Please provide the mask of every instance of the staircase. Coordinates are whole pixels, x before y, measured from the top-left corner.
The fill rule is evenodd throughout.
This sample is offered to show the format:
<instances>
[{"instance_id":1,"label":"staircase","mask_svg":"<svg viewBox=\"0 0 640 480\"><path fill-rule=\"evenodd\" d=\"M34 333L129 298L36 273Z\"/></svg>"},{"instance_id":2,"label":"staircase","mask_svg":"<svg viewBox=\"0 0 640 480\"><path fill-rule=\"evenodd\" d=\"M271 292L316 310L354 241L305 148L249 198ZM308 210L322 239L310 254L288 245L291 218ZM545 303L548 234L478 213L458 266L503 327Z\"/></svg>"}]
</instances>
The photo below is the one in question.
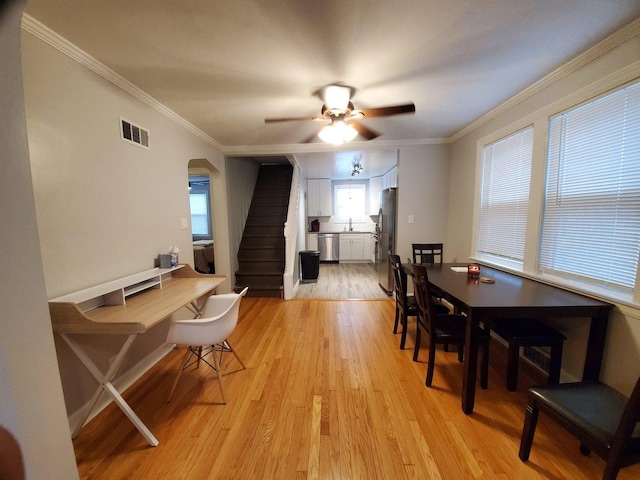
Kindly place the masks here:
<instances>
[{"instance_id":1,"label":"staircase","mask_svg":"<svg viewBox=\"0 0 640 480\"><path fill-rule=\"evenodd\" d=\"M285 265L285 250L284 227L287 215L293 168L289 165L261 165L238 253L239 269L236 273L236 288L241 289L248 285L247 297L283 297L283 276Z\"/></svg>"}]
</instances>

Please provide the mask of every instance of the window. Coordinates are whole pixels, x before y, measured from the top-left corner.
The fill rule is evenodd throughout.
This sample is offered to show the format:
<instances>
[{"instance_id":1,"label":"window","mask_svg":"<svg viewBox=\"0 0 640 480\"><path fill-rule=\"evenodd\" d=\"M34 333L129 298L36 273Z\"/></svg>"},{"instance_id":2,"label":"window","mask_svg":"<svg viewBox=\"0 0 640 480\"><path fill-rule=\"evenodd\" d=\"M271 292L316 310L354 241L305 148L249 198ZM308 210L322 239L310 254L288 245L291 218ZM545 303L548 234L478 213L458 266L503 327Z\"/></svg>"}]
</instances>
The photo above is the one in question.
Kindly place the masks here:
<instances>
[{"instance_id":1,"label":"window","mask_svg":"<svg viewBox=\"0 0 640 480\"><path fill-rule=\"evenodd\" d=\"M640 82L552 118L549 125L548 163L539 262L541 272L562 277L586 281L610 288L632 292L635 286L640 248Z\"/></svg>"},{"instance_id":2,"label":"window","mask_svg":"<svg viewBox=\"0 0 640 480\"><path fill-rule=\"evenodd\" d=\"M335 221L339 223L347 223L350 219L354 222L359 222L364 221L366 209L366 185L363 183L350 183L338 184L334 184L334 203Z\"/></svg>"},{"instance_id":3,"label":"window","mask_svg":"<svg viewBox=\"0 0 640 480\"><path fill-rule=\"evenodd\" d=\"M507 265L515 268L522 269L525 245L532 158L533 138L533 127L529 127L484 147L483 152L481 195L478 229L477 256L482 259L489 259L493 262Z\"/></svg>"},{"instance_id":4,"label":"window","mask_svg":"<svg viewBox=\"0 0 640 480\"><path fill-rule=\"evenodd\" d=\"M190 201L191 223L192 234L193 240L209 240L213 238L211 228L209 186L209 182L208 178L190 176L189 186L190 185L189 197Z\"/></svg>"}]
</instances>

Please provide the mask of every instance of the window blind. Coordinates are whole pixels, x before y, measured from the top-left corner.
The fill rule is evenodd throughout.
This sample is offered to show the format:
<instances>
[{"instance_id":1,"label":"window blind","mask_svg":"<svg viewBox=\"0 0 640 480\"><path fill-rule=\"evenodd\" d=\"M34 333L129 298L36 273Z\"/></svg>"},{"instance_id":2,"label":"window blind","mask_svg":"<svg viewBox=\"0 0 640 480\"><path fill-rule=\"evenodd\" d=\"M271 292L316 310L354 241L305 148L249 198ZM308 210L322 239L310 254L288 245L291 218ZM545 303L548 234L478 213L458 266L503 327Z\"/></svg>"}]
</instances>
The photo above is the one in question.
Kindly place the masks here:
<instances>
[{"instance_id":1,"label":"window blind","mask_svg":"<svg viewBox=\"0 0 640 480\"><path fill-rule=\"evenodd\" d=\"M576 277L624 289L634 289L640 246L640 82L550 119L548 163L539 266L543 272L563 276Z\"/></svg>"},{"instance_id":2,"label":"window blind","mask_svg":"<svg viewBox=\"0 0 640 480\"><path fill-rule=\"evenodd\" d=\"M533 143L533 127L529 127L484 147L481 195L477 249L479 256L501 257L522 264L525 245Z\"/></svg>"}]
</instances>

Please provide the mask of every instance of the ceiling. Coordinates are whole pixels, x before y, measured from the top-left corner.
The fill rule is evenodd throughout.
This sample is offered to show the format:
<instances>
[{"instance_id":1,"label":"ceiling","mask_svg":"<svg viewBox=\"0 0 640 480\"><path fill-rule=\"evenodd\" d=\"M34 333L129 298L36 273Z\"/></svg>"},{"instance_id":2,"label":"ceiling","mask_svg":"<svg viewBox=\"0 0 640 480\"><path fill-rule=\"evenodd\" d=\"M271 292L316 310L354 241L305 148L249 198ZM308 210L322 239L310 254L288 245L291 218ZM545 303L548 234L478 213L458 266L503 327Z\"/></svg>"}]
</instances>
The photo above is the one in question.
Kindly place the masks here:
<instances>
[{"instance_id":1,"label":"ceiling","mask_svg":"<svg viewBox=\"0 0 640 480\"><path fill-rule=\"evenodd\" d=\"M376 140L352 142L352 156L364 155L366 173L371 150L388 149L403 142L440 142L448 140L477 119L639 16L640 0L460 0L444 2L440 0L233 0L28 0L26 13L98 60L209 136L226 154L294 153L323 152L312 164L331 158L335 167L345 156L327 154L337 150L321 143L303 144L320 126L317 122L264 123L266 117L308 117L320 115L322 101L313 93L326 84L341 83L357 88L352 100L356 108L369 108L414 102L416 113L365 120L361 123L381 134Z\"/></svg>"}]
</instances>

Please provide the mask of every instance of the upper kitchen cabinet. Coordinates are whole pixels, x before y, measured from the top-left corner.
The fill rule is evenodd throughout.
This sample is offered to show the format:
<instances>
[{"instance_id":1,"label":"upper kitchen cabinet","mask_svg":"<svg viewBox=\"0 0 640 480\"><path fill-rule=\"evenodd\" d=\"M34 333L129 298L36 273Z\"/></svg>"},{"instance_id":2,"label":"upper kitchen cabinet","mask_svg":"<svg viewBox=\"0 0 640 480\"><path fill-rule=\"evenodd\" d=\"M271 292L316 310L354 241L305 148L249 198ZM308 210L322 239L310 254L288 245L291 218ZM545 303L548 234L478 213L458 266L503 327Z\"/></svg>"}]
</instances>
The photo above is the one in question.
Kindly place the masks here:
<instances>
[{"instance_id":1,"label":"upper kitchen cabinet","mask_svg":"<svg viewBox=\"0 0 640 480\"><path fill-rule=\"evenodd\" d=\"M328 216L332 216L331 201L331 179L307 179L307 214L309 217Z\"/></svg>"},{"instance_id":2,"label":"upper kitchen cabinet","mask_svg":"<svg viewBox=\"0 0 640 480\"><path fill-rule=\"evenodd\" d=\"M380 192L382 191L383 181L382 175L377 177L373 177L369 179L369 215L378 215L379 211Z\"/></svg>"},{"instance_id":3,"label":"upper kitchen cabinet","mask_svg":"<svg viewBox=\"0 0 640 480\"><path fill-rule=\"evenodd\" d=\"M382 182L382 189L393 188L397 188L397 166L394 167L384 174Z\"/></svg>"}]
</instances>

